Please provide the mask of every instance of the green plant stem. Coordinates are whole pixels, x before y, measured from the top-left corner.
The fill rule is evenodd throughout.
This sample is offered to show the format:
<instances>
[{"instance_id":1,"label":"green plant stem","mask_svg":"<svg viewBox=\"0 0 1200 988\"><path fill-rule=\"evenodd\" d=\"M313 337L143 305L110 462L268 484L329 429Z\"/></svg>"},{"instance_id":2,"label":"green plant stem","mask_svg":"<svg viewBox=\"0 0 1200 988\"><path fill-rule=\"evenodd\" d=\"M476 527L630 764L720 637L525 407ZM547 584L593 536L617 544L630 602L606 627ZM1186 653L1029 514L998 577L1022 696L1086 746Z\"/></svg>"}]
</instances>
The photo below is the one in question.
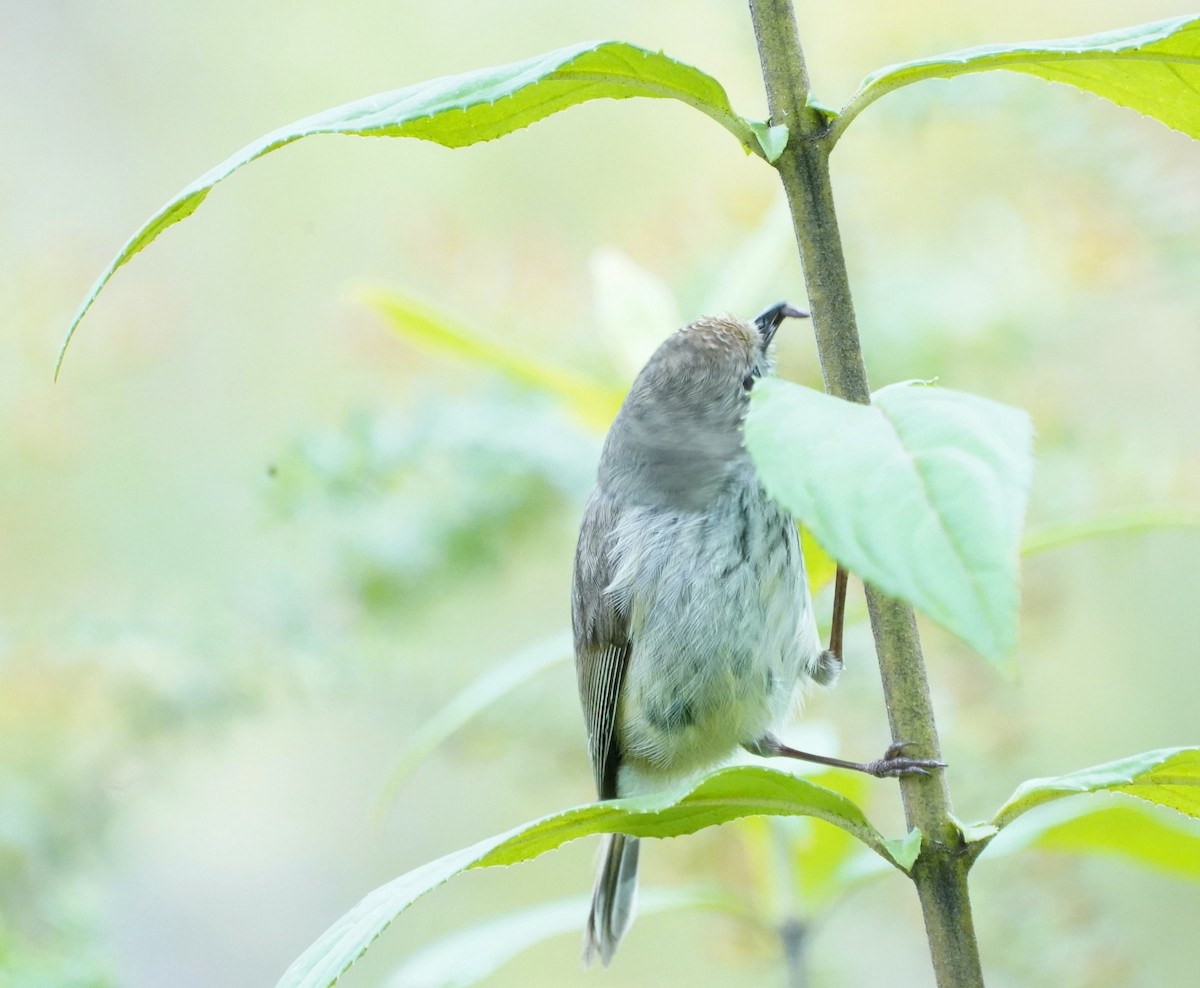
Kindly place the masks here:
<instances>
[{"instance_id":1,"label":"green plant stem","mask_svg":"<svg viewBox=\"0 0 1200 988\"><path fill-rule=\"evenodd\" d=\"M871 402L832 194L828 161L831 146L827 117L808 105L809 84L791 0L749 0L773 125L785 123L789 130L788 145L775 164L787 195L805 276L826 390L833 395L856 402ZM921 853L911 872L920 897L937 984L942 988L972 988L983 984L967 888L968 857L964 854L961 836L950 814L950 797L944 771L928 776L908 776L900 782L907 823L923 833ZM914 614L910 607L867 586L866 593L893 739L914 742L914 752L925 757L941 757L936 726Z\"/></svg>"}]
</instances>

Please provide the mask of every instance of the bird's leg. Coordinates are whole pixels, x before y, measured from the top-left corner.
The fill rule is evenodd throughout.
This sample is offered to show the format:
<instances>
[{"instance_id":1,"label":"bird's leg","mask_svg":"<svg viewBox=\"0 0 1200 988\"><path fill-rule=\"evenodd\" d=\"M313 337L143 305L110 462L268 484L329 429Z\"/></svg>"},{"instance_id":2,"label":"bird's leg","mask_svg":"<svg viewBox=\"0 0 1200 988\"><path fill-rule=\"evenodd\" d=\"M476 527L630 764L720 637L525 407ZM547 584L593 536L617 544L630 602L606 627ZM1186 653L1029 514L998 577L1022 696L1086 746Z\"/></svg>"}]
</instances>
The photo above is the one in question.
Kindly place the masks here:
<instances>
[{"instance_id":1,"label":"bird's leg","mask_svg":"<svg viewBox=\"0 0 1200 988\"><path fill-rule=\"evenodd\" d=\"M910 741L896 742L890 745L881 759L865 763L859 763L797 750L785 745L772 735L768 734L752 743L744 744L745 749L762 757L787 757L866 773L878 777L899 777L907 775L930 775L930 769L945 767L945 763L935 760L906 757L903 752L915 743ZM836 569L829 647L820 655L814 678L823 685L831 685L840 673L843 662L842 655L843 630L848 573L841 565Z\"/></svg>"},{"instance_id":2,"label":"bird's leg","mask_svg":"<svg viewBox=\"0 0 1200 988\"><path fill-rule=\"evenodd\" d=\"M847 569L839 565L836 570L829 645L829 651L834 655L839 663L842 661L842 647L845 605L848 577Z\"/></svg>"},{"instance_id":3,"label":"bird's leg","mask_svg":"<svg viewBox=\"0 0 1200 988\"><path fill-rule=\"evenodd\" d=\"M840 675L843 665L842 649L845 603L848 578L848 572L839 565L836 571L829 643L829 648L820 654L813 677L820 685L830 686L834 684Z\"/></svg>"},{"instance_id":4,"label":"bird's leg","mask_svg":"<svg viewBox=\"0 0 1200 988\"><path fill-rule=\"evenodd\" d=\"M785 745L772 735L768 734L754 742L743 746L752 753L764 757L787 757L866 773L880 778L913 775L930 775L930 769L945 767L945 763L930 759L910 758L902 753L915 742L898 742L891 744L881 759L865 763L859 763L797 750Z\"/></svg>"}]
</instances>

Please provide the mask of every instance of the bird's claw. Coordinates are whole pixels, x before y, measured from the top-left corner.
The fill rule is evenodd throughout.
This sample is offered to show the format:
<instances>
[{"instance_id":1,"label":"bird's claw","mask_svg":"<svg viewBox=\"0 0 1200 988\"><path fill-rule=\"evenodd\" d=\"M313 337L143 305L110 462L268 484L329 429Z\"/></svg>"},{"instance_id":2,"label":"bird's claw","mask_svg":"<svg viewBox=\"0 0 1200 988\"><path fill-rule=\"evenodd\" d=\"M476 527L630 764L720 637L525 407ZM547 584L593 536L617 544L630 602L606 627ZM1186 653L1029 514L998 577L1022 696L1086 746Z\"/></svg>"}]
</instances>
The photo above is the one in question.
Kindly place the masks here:
<instances>
[{"instance_id":1,"label":"bird's claw","mask_svg":"<svg viewBox=\"0 0 1200 988\"><path fill-rule=\"evenodd\" d=\"M881 759L868 763L866 769L871 775L881 778L898 778L911 775L930 776L930 769L947 767L944 762L931 759L910 758L903 755L904 751L913 746L915 742L904 741L891 744Z\"/></svg>"}]
</instances>

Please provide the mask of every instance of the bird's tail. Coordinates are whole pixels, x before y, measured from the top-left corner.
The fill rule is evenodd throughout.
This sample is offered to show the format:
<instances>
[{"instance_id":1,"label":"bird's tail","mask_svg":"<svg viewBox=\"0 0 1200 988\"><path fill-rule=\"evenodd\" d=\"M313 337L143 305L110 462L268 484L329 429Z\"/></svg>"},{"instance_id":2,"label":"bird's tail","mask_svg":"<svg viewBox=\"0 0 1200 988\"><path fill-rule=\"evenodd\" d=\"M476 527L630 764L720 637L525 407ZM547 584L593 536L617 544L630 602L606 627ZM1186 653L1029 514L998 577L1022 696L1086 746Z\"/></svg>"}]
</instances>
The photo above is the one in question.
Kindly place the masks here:
<instances>
[{"instance_id":1,"label":"bird's tail","mask_svg":"<svg viewBox=\"0 0 1200 988\"><path fill-rule=\"evenodd\" d=\"M634 918L637 894L638 839L622 834L606 835L602 850L602 859L594 890L591 908L584 936L583 957L584 966L589 966L598 957L604 966L608 965Z\"/></svg>"}]
</instances>

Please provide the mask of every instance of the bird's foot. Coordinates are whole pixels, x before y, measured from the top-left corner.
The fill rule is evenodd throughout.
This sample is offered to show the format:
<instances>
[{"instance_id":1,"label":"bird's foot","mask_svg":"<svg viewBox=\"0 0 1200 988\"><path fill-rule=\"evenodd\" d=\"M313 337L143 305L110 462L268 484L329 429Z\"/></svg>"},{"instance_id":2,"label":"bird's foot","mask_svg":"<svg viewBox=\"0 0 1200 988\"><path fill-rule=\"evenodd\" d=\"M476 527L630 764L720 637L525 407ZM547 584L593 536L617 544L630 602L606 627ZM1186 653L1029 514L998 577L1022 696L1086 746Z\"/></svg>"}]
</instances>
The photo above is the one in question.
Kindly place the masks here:
<instances>
[{"instance_id":1,"label":"bird's foot","mask_svg":"<svg viewBox=\"0 0 1200 988\"><path fill-rule=\"evenodd\" d=\"M946 768L946 763L936 760L907 757L902 753L916 742L903 741L891 744L882 758L865 764L862 769L871 775L881 778L898 778L910 775L920 775L929 776L932 768Z\"/></svg>"}]
</instances>

